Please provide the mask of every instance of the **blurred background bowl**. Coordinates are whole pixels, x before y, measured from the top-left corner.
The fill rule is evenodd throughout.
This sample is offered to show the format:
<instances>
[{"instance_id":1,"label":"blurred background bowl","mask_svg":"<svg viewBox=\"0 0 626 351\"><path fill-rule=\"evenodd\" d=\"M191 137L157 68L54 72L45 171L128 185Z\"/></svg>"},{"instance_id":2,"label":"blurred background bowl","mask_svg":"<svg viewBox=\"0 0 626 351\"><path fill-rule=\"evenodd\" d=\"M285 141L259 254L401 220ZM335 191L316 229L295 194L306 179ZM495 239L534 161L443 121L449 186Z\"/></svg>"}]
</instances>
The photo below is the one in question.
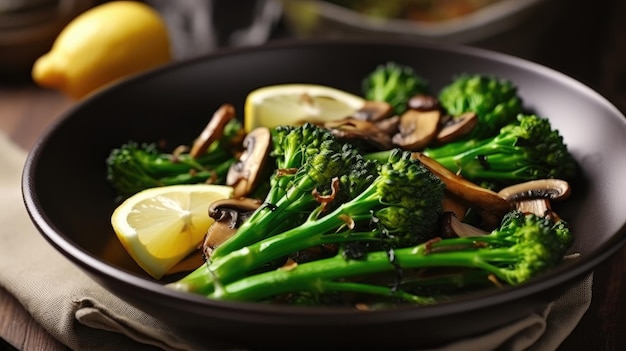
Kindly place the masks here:
<instances>
[{"instance_id":1,"label":"blurred background bowl","mask_svg":"<svg viewBox=\"0 0 626 351\"><path fill-rule=\"evenodd\" d=\"M288 25L294 33L302 37L366 37L379 39L401 37L406 39L436 41L463 44L469 44L526 58L535 58L540 37L557 14L567 6L567 2L560 0L442 0L377 1L373 0L358 1L352 0L283 0Z\"/></svg>"}]
</instances>

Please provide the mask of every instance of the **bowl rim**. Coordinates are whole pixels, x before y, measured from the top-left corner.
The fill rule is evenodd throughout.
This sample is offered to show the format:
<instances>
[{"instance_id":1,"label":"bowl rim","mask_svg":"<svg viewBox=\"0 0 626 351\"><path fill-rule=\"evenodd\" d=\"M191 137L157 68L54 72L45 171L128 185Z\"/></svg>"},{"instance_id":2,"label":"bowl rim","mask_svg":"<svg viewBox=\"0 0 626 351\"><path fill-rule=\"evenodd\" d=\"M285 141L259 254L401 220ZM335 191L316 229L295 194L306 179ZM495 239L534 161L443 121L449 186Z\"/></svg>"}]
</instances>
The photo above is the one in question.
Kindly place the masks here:
<instances>
[{"instance_id":1,"label":"bowl rim","mask_svg":"<svg viewBox=\"0 0 626 351\"><path fill-rule=\"evenodd\" d=\"M63 115L48 126L29 151L24 165L21 185L24 203L31 219L41 234L51 245L93 277L111 277L137 291L148 292L157 296L186 301L185 309L197 313L207 308L226 319L236 319L242 313L262 314L264 323L279 323L282 317L301 317L299 323L315 322L311 318L340 317L324 321L333 324L341 324L349 320L352 324L370 323L372 318L379 320L423 319L460 313L505 303L522 298L539 294L581 278L592 272L595 267L613 255L626 244L626 221L611 238L592 253L579 258L573 264L563 264L558 267L526 284L499 290L495 290L429 306L409 306L383 310L370 311L369 321L361 321L362 312L349 309L317 307L313 309L307 307L267 305L251 302L214 301L198 295L173 290L166 287L160 282L150 280L114 266L73 243L52 224L41 208L41 203L33 197L35 190L34 177L37 167L37 160L41 157L42 149L54 131L72 118L81 107L114 91L183 67L231 56L246 55L254 52L309 47L336 45L357 45L404 46L429 50L441 50L458 55L475 57L498 62L552 77L582 92L612 112L609 118L626 118L611 102L586 85L573 78L546 66L506 54L460 44L409 41L400 38L391 40L375 40L360 38L341 39L278 40L259 46L222 48L212 53L172 63L119 81L96 92L70 107Z\"/></svg>"}]
</instances>

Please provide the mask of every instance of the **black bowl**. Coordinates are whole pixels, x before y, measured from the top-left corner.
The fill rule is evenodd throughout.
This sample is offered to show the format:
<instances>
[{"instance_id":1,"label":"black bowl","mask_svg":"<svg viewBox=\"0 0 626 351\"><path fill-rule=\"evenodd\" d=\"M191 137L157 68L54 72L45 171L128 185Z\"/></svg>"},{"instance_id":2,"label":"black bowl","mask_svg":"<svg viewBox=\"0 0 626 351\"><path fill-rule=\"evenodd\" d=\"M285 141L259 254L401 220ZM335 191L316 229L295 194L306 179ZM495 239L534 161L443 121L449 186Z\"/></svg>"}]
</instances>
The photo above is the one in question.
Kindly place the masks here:
<instances>
[{"instance_id":1,"label":"black bowl","mask_svg":"<svg viewBox=\"0 0 626 351\"><path fill-rule=\"evenodd\" d=\"M40 232L54 247L107 289L142 310L175 326L191 338L201 338L209 345L231 345L243 347L318 346L327 348L363 345L387 347L427 347L483 333L523 317L552 300L623 246L626 217L623 175L626 171L626 119L611 103L584 85L558 72L524 60L478 49L403 42L354 41L278 42L263 47L231 49L193 60L174 64L125 81L104 90L77 104L47 130L29 154L24 170L23 191L27 209ZM364 313L340 309L291 307L249 303L219 302L171 290L142 274L118 243L109 222L114 206L114 194L106 181L104 161L111 149L129 140L153 141L165 138L172 145L190 142L222 103L232 103L241 115L246 94L259 86L292 82L325 84L359 94L363 77L377 65L390 60L411 65L436 89L449 82L454 75L465 72L488 73L509 79L517 85L526 107L551 120L560 131L582 168L582 176L572 184L573 194L568 201L556 204L558 213L570 222L576 235L572 251L580 253L580 257L523 286L478 294L452 302L428 307L410 307Z\"/></svg>"}]
</instances>

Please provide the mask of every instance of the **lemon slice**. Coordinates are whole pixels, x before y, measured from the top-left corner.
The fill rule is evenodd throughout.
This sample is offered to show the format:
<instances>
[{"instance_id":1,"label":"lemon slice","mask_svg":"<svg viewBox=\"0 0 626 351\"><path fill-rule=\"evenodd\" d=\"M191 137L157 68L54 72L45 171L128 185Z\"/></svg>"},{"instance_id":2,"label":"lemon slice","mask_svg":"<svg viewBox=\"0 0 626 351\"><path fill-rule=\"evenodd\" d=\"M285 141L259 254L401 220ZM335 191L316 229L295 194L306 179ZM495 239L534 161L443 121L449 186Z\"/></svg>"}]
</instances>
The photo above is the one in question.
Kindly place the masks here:
<instances>
[{"instance_id":1,"label":"lemon slice","mask_svg":"<svg viewBox=\"0 0 626 351\"><path fill-rule=\"evenodd\" d=\"M352 115L364 106L365 99L356 95L328 86L312 84L278 84L259 88L249 93L246 98L245 105L244 128L248 132L257 127L263 127L272 128L279 125L298 125L305 122L320 123L341 119Z\"/></svg>"},{"instance_id":2,"label":"lemon slice","mask_svg":"<svg viewBox=\"0 0 626 351\"><path fill-rule=\"evenodd\" d=\"M121 243L138 265L154 278L159 279L164 276L166 272L198 247L209 227L214 221L208 214L208 207L214 201L231 197L234 189L228 186L208 184L194 184L192 185L176 185L146 189L128 198L116 208L111 217L111 223L114 230Z\"/></svg>"}]
</instances>

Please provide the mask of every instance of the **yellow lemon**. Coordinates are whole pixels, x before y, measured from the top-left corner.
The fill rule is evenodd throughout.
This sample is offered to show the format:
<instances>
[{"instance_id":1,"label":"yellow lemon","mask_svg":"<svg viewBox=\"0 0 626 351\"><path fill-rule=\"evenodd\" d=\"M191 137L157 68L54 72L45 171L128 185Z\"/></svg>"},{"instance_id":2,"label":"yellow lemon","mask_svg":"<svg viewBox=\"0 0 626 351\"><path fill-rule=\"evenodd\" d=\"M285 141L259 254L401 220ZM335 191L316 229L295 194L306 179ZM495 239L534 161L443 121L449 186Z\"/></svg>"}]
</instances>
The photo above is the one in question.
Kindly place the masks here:
<instances>
[{"instance_id":1,"label":"yellow lemon","mask_svg":"<svg viewBox=\"0 0 626 351\"><path fill-rule=\"evenodd\" d=\"M119 240L138 265L154 278L159 279L185 257L198 248L210 226L214 221L208 214L208 207L214 201L232 197L233 188L228 186L208 184L193 184L191 185L178 185L150 188L142 191L128 198L116 208L111 217L111 224Z\"/></svg>"},{"instance_id":2,"label":"yellow lemon","mask_svg":"<svg viewBox=\"0 0 626 351\"><path fill-rule=\"evenodd\" d=\"M312 84L280 84L261 87L249 93L246 98L244 109L244 126L246 131L250 131L257 127L265 127L272 128L279 125L298 125L304 122L321 123L340 119L352 115L364 106L365 99L356 95L328 86Z\"/></svg>"},{"instance_id":3,"label":"yellow lemon","mask_svg":"<svg viewBox=\"0 0 626 351\"><path fill-rule=\"evenodd\" d=\"M72 98L79 99L97 89L121 78L170 62L172 57L167 29L161 15L145 3L131 1L112 1L93 7L76 17L61 31L49 51L43 55L34 63L31 74L34 82L43 87L60 90Z\"/></svg>"}]
</instances>

